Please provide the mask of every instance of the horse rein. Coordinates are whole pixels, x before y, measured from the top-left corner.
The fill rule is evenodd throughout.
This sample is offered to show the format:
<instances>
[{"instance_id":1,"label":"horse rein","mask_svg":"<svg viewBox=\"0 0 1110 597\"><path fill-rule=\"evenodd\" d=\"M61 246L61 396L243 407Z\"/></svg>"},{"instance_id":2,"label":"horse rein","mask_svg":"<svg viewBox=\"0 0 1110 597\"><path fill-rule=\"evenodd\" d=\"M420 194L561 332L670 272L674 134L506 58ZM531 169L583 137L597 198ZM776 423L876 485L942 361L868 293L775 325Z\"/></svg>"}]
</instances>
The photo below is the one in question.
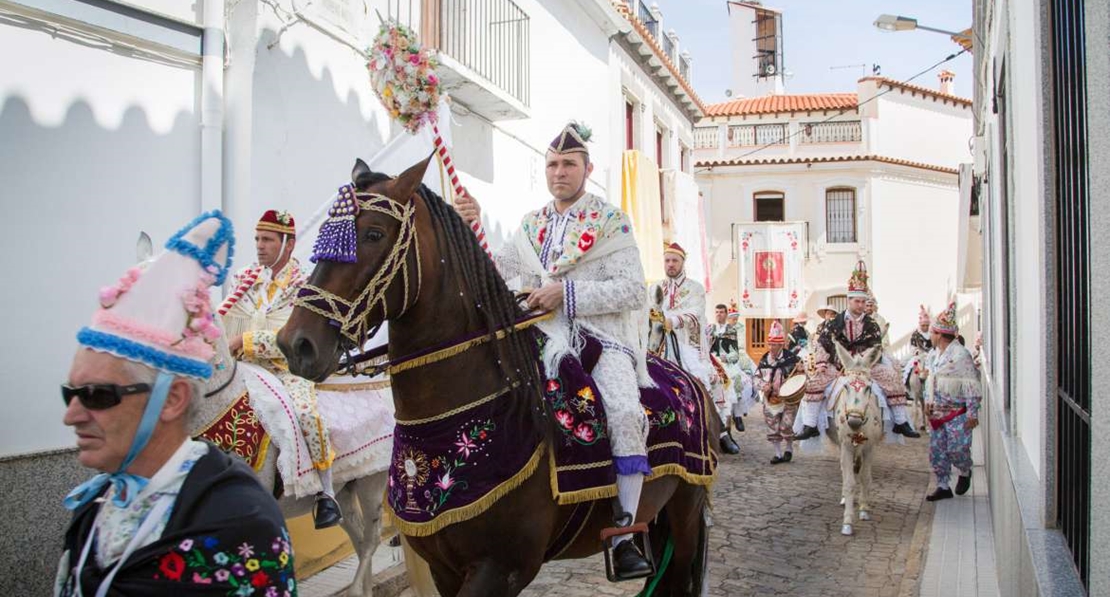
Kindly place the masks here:
<instances>
[{"instance_id":1,"label":"horse rein","mask_svg":"<svg viewBox=\"0 0 1110 597\"><path fill-rule=\"evenodd\" d=\"M498 329L493 332L482 331L469 334L458 340L424 349L397 359L392 359L365 369L359 369L357 365L386 356L388 352L388 346L384 345L358 355L349 357L339 365L344 374L357 375L376 376L382 373L394 374L422 367L460 355L473 348L491 341L504 339L511 333L528 328L538 323L554 318L554 312L524 314L512 324Z\"/></svg>"},{"instance_id":2,"label":"horse rein","mask_svg":"<svg viewBox=\"0 0 1110 597\"><path fill-rule=\"evenodd\" d=\"M418 241L415 226L415 201L400 202L381 194L357 192L351 184L341 188L337 201L347 201L354 213L349 215L354 218L363 210L375 211L386 215L400 222L398 237L378 272L368 281L356 299L349 301L324 289L307 283L303 285L293 303L297 307L302 307L327 319L353 347L359 347L376 333L381 324L370 331L365 322L371 311L380 305L387 314L389 308L385 295L400 273L404 283L404 297L400 311L392 317L399 317L414 305L419 296L422 282ZM410 303L410 281L407 267L414 245L416 249L416 287Z\"/></svg>"},{"instance_id":3,"label":"horse rein","mask_svg":"<svg viewBox=\"0 0 1110 597\"><path fill-rule=\"evenodd\" d=\"M224 383L214 390L205 394L203 397L208 398L212 397L220 393L230 386L235 379L237 371L238 360L232 358L233 366L232 371L228 378Z\"/></svg>"}]
</instances>

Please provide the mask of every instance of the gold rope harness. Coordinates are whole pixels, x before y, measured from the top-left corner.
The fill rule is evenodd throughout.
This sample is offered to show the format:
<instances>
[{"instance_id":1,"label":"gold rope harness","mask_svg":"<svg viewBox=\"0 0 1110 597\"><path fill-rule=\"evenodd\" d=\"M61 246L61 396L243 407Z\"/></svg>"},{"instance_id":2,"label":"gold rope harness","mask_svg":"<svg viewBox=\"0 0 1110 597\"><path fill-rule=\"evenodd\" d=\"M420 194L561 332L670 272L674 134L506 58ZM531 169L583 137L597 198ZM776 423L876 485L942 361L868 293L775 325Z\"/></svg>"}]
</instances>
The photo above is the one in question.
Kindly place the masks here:
<instances>
[{"instance_id":1,"label":"gold rope harness","mask_svg":"<svg viewBox=\"0 0 1110 597\"><path fill-rule=\"evenodd\" d=\"M416 246L416 297L420 296L421 274L419 246L415 231L415 202L411 200L403 203L380 194L355 192L356 202L359 209L379 212L400 221L399 241L394 244L382 265L354 301L349 301L320 287L305 283L294 302L294 306L302 307L327 319L338 326L341 334L357 346L362 346L367 336L367 315L381 303L387 318L389 315L386 293L400 272L404 286L404 297L400 312L391 317L400 317L410 306L410 283L407 265L412 247Z\"/></svg>"}]
</instances>

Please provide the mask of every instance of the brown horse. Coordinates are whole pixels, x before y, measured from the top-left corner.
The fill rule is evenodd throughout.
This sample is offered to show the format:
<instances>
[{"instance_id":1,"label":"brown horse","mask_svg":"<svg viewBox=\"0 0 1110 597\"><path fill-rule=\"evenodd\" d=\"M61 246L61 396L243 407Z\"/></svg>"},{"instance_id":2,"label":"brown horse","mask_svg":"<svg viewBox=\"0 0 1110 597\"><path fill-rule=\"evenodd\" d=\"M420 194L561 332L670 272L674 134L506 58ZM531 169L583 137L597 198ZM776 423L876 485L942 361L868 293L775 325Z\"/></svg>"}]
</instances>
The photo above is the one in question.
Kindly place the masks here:
<instances>
[{"instance_id":1,"label":"brown horse","mask_svg":"<svg viewBox=\"0 0 1110 597\"><path fill-rule=\"evenodd\" d=\"M396 357L415 354L484 332L509 328L523 313L495 267L453 208L421 184L430 157L393 179L373 172L359 159L352 174L358 204L356 262L319 261L305 289L329 295L333 309L306 308L302 301L278 337L293 372L310 379L324 379L336 370L343 355L360 344L366 333L388 319L390 356ZM542 457L535 472L477 516L445 527L428 536L409 536L412 546L429 564L438 590L445 597L517 596L539 572L548 548L569 519L575 506L560 506L553 500L548 459ZM452 357L393 374L392 383L397 420L429 419L502 391L517 416L551 450L552 419L544 409L534 332L528 330L490 339ZM704 594L706 584L708 489L666 474L644 485L636 522L654 521L651 532L657 564L666 539L674 546L668 565L656 580L653 595L691 596ZM583 558L601 552L600 531L615 524L608 501L593 509L586 526L557 559Z\"/></svg>"}]
</instances>

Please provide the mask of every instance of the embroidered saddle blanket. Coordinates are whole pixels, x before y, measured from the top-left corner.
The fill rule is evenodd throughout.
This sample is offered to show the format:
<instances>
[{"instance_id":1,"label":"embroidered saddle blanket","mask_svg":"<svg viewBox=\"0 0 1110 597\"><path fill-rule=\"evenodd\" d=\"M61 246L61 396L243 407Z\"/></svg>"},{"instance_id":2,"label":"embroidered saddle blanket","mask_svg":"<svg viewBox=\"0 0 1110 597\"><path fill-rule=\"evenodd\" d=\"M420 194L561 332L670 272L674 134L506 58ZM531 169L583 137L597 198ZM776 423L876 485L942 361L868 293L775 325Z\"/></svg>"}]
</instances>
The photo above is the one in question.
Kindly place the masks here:
<instances>
[{"instance_id":1,"label":"embroidered saddle blanket","mask_svg":"<svg viewBox=\"0 0 1110 597\"><path fill-rule=\"evenodd\" d=\"M400 531L409 536L428 536L447 526L476 517L534 473L542 457L549 457L553 497L561 504L570 504L616 496L616 475L604 411L597 387L590 375L601 354L601 342L588 336L579 359L563 358L557 376L547 379L544 393L558 429L553 437L554 450L547 450L528 420L522 420L511 399L496 395L480 398L466 407L421 421L398 421L394 435L393 454L385 504ZM648 370L657 387L641 390L641 400L650 425L648 441L648 463L652 470L649 480L665 475L678 475L691 484L710 485L715 478L717 460L707 431L710 401L703 387L684 371L667 362L649 357Z\"/></svg>"},{"instance_id":2,"label":"embroidered saddle blanket","mask_svg":"<svg viewBox=\"0 0 1110 597\"><path fill-rule=\"evenodd\" d=\"M199 434L225 451L239 456L257 471L261 470L269 448L278 449L276 460L278 472L283 482L285 494L297 497L313 495L322 489L314 469L291 396L275 376L261 367L241 362L237 365L248 391L235 400L229 408ZM316 386L317 408L328 427L329 438L336 455L332 465L333 481L337 484L385 470L389 464L392 445L394 421L392 395L387 381L362 381L349 378L334 378Z\"/></svg>"},{"instance_id":3,"label":"embroidered saddle blanket","mask_svg":"<svg viewBox=\"0 0 1110 597\"><path fill-rule=\"evenodd\" d=\"M554 473L552 480L552 493L561 505L616 496L616 476L605 416L598 389L590 375L600 358L602 347L598 340L587 335L580 359L566 358L560 364L558 376L548 381L544 391L559 428L551 462ZM664 475L677 475L692 484L708 485L713 481L717 464L716 455L710 448L709 417L716 415L706 408L712 403L704 388L691 374L668 361L648 355L648 372L657 387L640 389L641 402L649 423L648 444L648 463L652 470L649 481Z\"/></svg>"}]
</instances>

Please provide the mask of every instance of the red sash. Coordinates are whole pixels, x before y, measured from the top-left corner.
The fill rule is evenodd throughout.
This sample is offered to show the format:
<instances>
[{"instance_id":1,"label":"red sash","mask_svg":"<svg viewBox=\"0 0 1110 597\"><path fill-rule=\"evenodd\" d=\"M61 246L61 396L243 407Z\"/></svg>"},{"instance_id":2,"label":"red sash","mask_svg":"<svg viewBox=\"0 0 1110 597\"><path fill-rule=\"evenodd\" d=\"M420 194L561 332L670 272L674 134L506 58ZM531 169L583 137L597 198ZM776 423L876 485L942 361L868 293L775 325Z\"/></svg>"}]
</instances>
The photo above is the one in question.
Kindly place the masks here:
<instances>
[{"instance_id":1,"label":"red sash","mask_svg":"<svg viewBox=\"0 0 1110 597\"><path fill-rule=\"evenodd\" d=\"M932 429L936 430L940 428L957 417L967 412L966 406L963 406L958 409L940 418L930 418L929 423Z\"/></svg>"}]
</instances>

